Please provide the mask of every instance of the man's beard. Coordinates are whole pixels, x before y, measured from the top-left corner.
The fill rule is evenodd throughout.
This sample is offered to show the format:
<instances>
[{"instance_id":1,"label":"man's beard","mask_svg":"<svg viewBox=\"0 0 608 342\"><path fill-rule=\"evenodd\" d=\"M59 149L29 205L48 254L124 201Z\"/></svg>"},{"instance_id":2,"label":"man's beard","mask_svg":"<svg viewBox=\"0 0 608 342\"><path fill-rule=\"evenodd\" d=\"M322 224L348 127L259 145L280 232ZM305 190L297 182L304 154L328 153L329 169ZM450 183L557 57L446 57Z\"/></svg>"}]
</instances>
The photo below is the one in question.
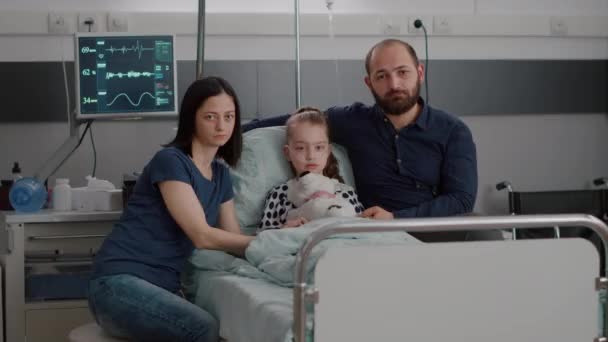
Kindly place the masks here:
<instances>
[{"instance_id":1,"label":"man's beard","mask_svg":"<svg viewBox=\"0 0 608 342\"><path fill-rule=\"evenodd\" d=\"M392 115L400 115L405 113L415 106L418 100L420 92L421 82L417 81L415 86L410 93L408 90L398 91L393 91L387 94L386 98L381 98L372 88L372 93L374 97L376 102L385 114ZM401 93L404 97L399 99L392 99L390 98L397 93Z\"/></svg>"}]
</instances>

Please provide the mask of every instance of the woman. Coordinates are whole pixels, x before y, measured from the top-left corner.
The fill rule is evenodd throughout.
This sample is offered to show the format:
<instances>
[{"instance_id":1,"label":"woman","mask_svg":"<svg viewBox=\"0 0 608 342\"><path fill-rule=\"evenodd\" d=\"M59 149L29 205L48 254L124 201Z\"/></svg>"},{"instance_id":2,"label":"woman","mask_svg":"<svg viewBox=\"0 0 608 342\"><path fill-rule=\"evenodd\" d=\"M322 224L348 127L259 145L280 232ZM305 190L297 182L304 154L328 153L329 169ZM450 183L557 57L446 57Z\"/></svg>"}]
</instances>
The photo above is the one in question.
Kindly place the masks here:
<instances>
[{"instance_id":1,"label":"woman","mask_svg":"<svg viewBox=\"0 0 608 342\"><path fill-rule=\"evenodd\" d=\"M144 169L135 186L133 193L121 218L104 242L95 259L93 275L89 285L89 306L98 324L112 336L149 341L218 341L218 324L210 314L180 296L180 277L187 259L195 248L214 249L242 255L253 237L241 235L235 213L231 180L225 163L234 166L240 157L242 146L239 103L233 88L224 80L214 76L193 82L186 92L180 109L178 130L175 138L154 156Z\"/></svg>"}]
</instances>

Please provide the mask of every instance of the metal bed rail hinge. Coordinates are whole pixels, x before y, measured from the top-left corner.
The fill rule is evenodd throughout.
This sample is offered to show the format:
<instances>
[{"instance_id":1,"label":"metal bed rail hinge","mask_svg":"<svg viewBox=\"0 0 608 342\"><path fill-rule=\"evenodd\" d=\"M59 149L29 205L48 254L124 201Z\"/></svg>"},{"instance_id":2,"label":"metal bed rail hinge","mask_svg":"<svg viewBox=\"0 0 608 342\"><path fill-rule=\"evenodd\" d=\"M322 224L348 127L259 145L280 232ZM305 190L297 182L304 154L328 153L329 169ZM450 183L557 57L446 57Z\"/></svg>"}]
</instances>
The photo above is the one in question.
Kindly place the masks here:
<instances>
[{"instance_id":1,"label":"metal bed rail hinge","mask_svg":"<svg viewBox=\"0 0 608 342\"><path fill-rule=\"evenodd\" d=\"M599 337L595 338L593 342L608 342L608 338L604 337Z\"/></svg>"},{"instance_id":2,"label":"metal bed rail hinge","mask_svg":"<svg viewBox=\"0 0 608 342\"><path fill-rule=\"evenodd\" d=\"M318 304L319 302L319 292L317 288L308 288L305 290L304 297L306 302L314 304Z\"/></svg>"},{"instance_id":3,"label":"metal bed rail hinge","mask_svg":"<svg viewBox=\"0 0 608 342\"><path fill-rule=\"evenodd\" d=\"M608 278L604 277L600 277L596 278L596 291L608 289ZM606 340L607 342L608 342L608 340Z\"/></svg>"}]
</instances>

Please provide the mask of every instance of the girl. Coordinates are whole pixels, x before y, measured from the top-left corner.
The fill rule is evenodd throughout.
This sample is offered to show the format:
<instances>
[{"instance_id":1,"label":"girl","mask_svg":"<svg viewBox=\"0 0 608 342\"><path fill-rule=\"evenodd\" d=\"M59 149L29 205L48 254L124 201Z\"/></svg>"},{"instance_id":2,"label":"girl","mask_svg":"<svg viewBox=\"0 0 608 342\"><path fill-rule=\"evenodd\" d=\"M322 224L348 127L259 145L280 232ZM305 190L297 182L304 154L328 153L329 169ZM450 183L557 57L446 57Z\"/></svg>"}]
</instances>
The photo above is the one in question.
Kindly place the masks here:
<instances>
[{"instance_id":1,"label":"girl","mask_svg":"<svg viewBox=\"0 0 608 342\"><path fill-rule=\"evenodd\" d=\"M326 116L316 108L304 107L289 118L286 123L286 133L287 143L283 148L284 153L295 175L299 175L306 171L321 174L327 177L337 179L340 183L338 189L334 194L348 200L355 206L357 214L361 213L364 208L360 203L353 188L343 183L343 178L339 175L338 163L331 150L329 139L329 128ZM267 196L263 216L257 232L269 229L296 227L307 222L303 217L287 221L287 212L295 207L287 198L288 186L286 182L275 186Z\"/></svg>"},{"instance_id":2,"label":"girl","mask_svg":"<svg viewBox=\"0 0 608 342\"><path fill-rule=\"evenodd\" d=\"M242 255L252 238L241 234L234 208L232 186L228 170L224 163L235 165L240 157L242 146L239 103L232 87L222 78L210 77L195 82L187 89L181 106L176 137L153 157L143 170L120 220L105 240L95 259L93 275L89 285L89 306L98 324L111 336L146 341L218 341L218 324L210 314L179 296L180 284L179 280L187 259L195 248L215 249Z\"/></svg>"}]
</instances>

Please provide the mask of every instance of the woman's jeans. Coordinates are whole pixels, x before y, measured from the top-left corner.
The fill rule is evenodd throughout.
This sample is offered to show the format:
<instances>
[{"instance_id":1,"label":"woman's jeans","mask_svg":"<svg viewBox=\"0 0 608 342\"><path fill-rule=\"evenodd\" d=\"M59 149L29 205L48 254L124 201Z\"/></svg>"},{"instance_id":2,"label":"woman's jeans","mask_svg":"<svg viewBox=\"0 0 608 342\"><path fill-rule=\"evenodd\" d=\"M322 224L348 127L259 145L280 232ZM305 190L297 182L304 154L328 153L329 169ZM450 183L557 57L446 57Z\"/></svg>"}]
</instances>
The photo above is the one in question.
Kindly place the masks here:
<instances>
[{"instance_id":1,"label":"woman's jeans","mask_svg":"<svg viewBox=\"0 0 608 342\"><path fill-rule=\"evenodd\" d=\"M217 342L219 338L218 333L218 324L215 318L201 308L177 295L137 277L125 274L100 277L90 281L88 298L90 309L98 324L111 336L139 341L194 341Z\"/></svg>"}]
</instances>

